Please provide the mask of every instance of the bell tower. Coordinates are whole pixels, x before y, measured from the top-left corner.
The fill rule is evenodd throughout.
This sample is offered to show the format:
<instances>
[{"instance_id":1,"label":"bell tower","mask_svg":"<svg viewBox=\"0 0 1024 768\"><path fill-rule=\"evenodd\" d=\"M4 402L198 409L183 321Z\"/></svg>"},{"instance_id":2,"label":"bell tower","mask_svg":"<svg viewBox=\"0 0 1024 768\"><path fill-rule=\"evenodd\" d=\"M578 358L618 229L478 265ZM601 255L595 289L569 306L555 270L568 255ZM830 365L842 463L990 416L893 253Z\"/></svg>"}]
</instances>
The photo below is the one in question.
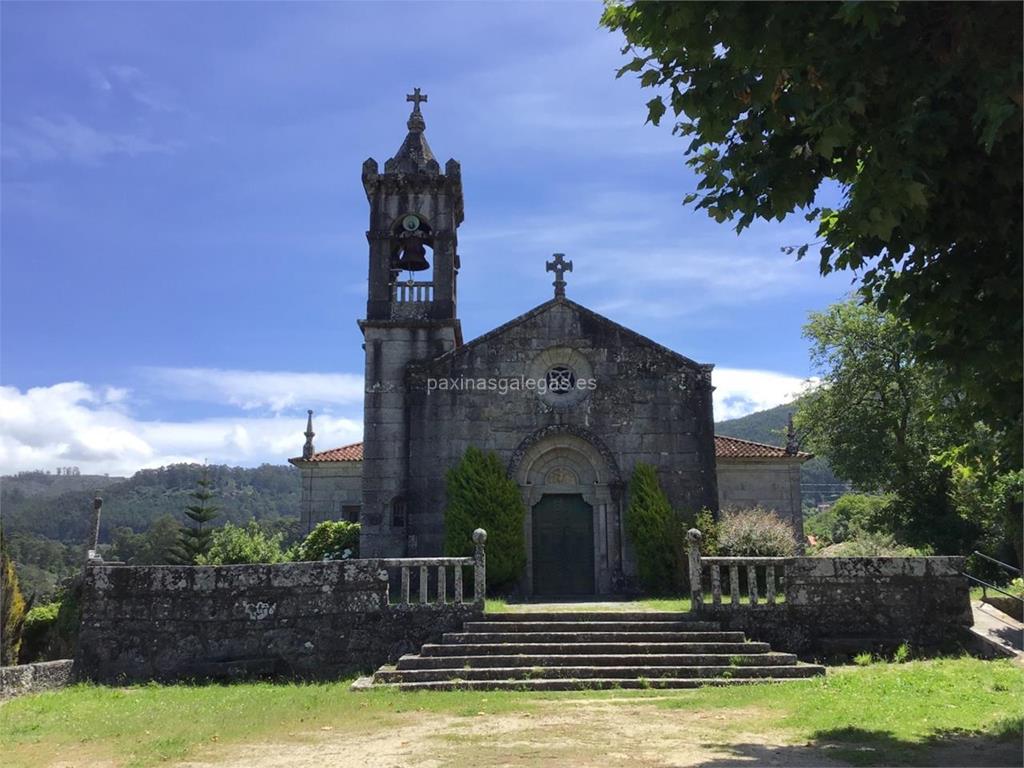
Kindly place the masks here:
<instances>
[{"instance_id":1,"label":"bell tower","mask_svg":"<svg viewBox=\"0 0 1024 768\"><path fill-rule=\"evenodd\" d=\"M362 164L362 181L370 207L368 296L365 319L358 322L364 336L365 363L364 436L360 554L365 557L398 557L415 553L415 509L407 509L408 445L406 370L410 363L431 359L461 345L461 328L456 311L458 261L456 232L464 217L460 164L452 158L446 162L443 173L425 138L425 122L420 106L428 97L417 88L405 98L414 105L407 123L408 133L396 155L385 162L383 174L372 157Z\"/></svg>"}]
</instances>

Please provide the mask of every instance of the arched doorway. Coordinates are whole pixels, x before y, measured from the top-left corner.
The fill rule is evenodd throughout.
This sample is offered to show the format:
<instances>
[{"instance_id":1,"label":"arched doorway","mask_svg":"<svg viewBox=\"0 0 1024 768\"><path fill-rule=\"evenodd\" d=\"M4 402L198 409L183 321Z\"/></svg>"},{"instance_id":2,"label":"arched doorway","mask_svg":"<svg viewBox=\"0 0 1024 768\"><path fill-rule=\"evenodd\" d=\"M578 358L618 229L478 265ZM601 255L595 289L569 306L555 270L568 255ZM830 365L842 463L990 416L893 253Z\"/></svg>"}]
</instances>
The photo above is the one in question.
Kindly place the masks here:
<instances>
[{"instance_id":1,"label":"arched doorway","mask_svg":"<svg viewBox=\"0 0 1024 768\"><path fill-rule=\"evenodd\" d=\"M555 596L610 594L618 590L622 583L622 540L618 470L611 455L596 437L579 428L558 426L544 429L524 440L513 456L509 472L520 485L527 512L524 527L527 554L526 589L529 594Z\"/></svg>"}]
</instances>

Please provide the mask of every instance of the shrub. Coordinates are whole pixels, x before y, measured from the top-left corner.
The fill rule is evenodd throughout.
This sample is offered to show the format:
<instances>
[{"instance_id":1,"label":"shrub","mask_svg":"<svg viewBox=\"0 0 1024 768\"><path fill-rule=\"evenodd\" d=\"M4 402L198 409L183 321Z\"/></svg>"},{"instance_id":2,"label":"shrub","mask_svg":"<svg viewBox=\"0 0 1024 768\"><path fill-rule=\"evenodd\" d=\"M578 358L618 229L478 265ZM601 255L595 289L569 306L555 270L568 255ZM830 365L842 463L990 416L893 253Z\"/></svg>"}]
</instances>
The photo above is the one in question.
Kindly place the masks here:
<instances>
[{"instance_id":1,"label":"shrub","mask_svg":"<svg viewBox=\"0 0 1024 768\"><path fill-rule=\"evenodd\" d=\"M893 495L861 494L845 494L836 500L829 509L812 515L805 521L804 528L805 532L815 536L825 544L835 544L854 538L867 531L874 531L885 525L885 519L890 512L895 501Z\"/></svg>"},{"instance_id":2,"label":"shrub","mask_svg":"<svg viewBox=\"0 0 1024 768\"><path fill-rule=\"evenodd\" d=\"M649 594L670 594L681 590L682 585L684 534L683 527L658 482L655 467L639 462L635 467L630 483L629 494L630 498L625 517L625 528L634 548L638 575L641 588Z\"/></svg>"},{"instance_id":3,"label":"shrub","mask_svg":"<svg viewBox=\"0 0 1024 768\"><path fill-rule=\"evenodd\" d=\"M340 560L359 557L360 524L346 521L325 521L318 524L296 548L293 559L303 561Z\"/></svg>"},{"instance_id":4,"label":"shrub","mask_svg":"<svg viewBox=\"0 0 1024 768\"><path fill-rule=\"evenodd\" d=\"M24 664L47 659L47 651L60 609L60 602L52 602L47 604L36 606L26 613L22 634L21 646L19 651L18 662Z\"/></svg>"},{"instance_id":5,"label":"shrub","mask_svg":"<svg viewBox=\"0 0 1024 768\"><path fill-rule=\"evenodd\" d=\"M718 526L719 547L721 551L731 556L790 556L796 553L795 535L791 526L782 520L772 511L756 506L751 508L727 510L723 513Z\"/></svg>"},{"instance_id":6,"label":"shrub","mask_svg":"<svg viewBox=\"0 0 1024 768\"><path fill-rule=\"evenodd\" d=\"M523 531L525 512L520 490L514 481L509 478L499 458L495 453L469 447L458 464L451 468L446 475L447 503L445 511L445 553L449 556L468 556L473 554L472 532L479 527L487 531L487 591L507 589L521 579L526 563L525 539Z\"/></svg>"},{"instance_id":7,"label":"shrub","mask_svg":"<svg viewBox=\"0 0 1024 768\"><path fill-rule=\"evenodd\" d=\"M702 534L700 549L701 555L707 557L712 557L717 555L719 551L719 528L718 523L715 519L713 513L707 509L702 509L698 514L695 519L693 527L697 528Z\"/></svg>"},{"instance_id":8,"label":"shrub","mask_svg":"<svg viewBox=\"0 0 1024 768\"><path fill-rule=\"evenodd\" d=\"M285 559L281 548L282 534L268 535L256 521L250 521L246 527L238 527L229 523L211 533L208 549L205 554L197 554L195 559L196 565L215 565L269 563L279 563Z\"/></svg>"},{"instance_id":9,"label":"shrub","mask_svg":"<svg viewBox=\"0 0 1024 768\"><path fill-rule=\"evenodd\" d=\"M891 534L860 532L852 539L823 548L814 556L827 557L910 557L931 554L929 549L917 549L899 544Z\"/></svg>"},{"instance_id":10,"label":"shrub","mask_svg":"<svg viewBox=\"0 0 1024 768\"><path fill-rule=\"evenodd\" d=\"M26 603L21 591L13 562L8 555L5 542L0 534L0 667L17 664L21 645L23 628L29 606Z\"/></svg>"}]
</instances>

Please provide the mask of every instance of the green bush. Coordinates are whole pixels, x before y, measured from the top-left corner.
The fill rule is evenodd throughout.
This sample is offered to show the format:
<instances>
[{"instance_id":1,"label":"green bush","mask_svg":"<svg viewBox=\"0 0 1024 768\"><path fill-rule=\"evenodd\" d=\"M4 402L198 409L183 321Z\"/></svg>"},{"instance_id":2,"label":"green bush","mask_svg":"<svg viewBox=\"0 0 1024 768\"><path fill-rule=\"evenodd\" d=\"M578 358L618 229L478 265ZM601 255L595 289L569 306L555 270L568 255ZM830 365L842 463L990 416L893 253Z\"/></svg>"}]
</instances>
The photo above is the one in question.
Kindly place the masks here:
<instances>
[{"instance_id":1,"label":"green bush","mask_svg":"<svg viewBox=\"0 0 1024 768\"><path fill-rule=\"evenodd\" d=\"M35 606L27 612L23 628L21 645L18 658L20 663L24 664L48 659L48 650L56 624L61 604L60 602L52 602L44 605Z\"/></svg>"},{"instance_id":2,"label":"green bush","mask_svg":"<svg viewBox=\"0 0 1024 768\"><path fill-rule=\"evenodd\" d=\"M702 536L700 548L701 555L705 557L711 557L716 556L719 552L719 540L718 523L715 519L713 513L709 510L705 508L700 511L695 519L693 527L697 529L701 532Z\"/></svg>"},{"instance_id":3,"label":"green bush","mask_svg":"<svg viewBox=\"0 0 1024 768\"><path fill-rule=\"evenodd\" d=\"M0 534L0 666L17 665L22 638L23 628L29 607L22 594L13 562L8 555L4 538Z\"/></svg>"},{"instance_id":4,"label":"green bush","mask_svg":"<svg viewBox=\"0 0 1024 768\"><path fill-rule=\"evenodd\" d=\"M508 476L497 454L469 447L458 464L451 468L446 475L447 502L445 512L445 553L449 556L470 556L475 551L471 533L479 527L487 531L487 591L500 591L511 587L522 577L526 563L524 528L525 511L519 487Z\"/></svg>"},{"instance_id":5,"label":"green bush","mask_svg":"<svg viewBox=\"0 0 1024 768\"><path fill-rule=\"evenodd\" d=\"M229 523L211 533L207 552L195 554L196 565L215 565L269 563L279 563L285 559L281 546L283 534L270 535L255 521L250 521L246 527L238 527Z\"/></svg>"},{"instance_id":6,"label":"green bush","mask_svg":"<svg viewBox=\"0 0 1024 768\"><path fill-rule=\"evenodd\" d=\"M815 556L828 557L906 557L923 556L931 554L930 549L919 549L899 544L891 534L881 533L859 532L855 537L839 543L828 546L817 552Z\"/></svg>"},{"instance_id":7,"label":"green bush","mask_svg":"<svg viewBox=\"0 0 1024 768\"><path fill-rule=\"evenodd\" d=\"M881 530L887 524L886 519L890 514L895 498L890 494L845 494L837 499L827 510L815 514L805 519L804 532L814 536L823 544L836 544L858 536L864 532Z\"/></svg>"},{"instance_id":8,"label":"green bush","mask_svg":"<svg viewBox=\"0 0 1024 768\"><path fill-rule=\"evenodd\" d=\"M730 556L793 556L796 552L796 543L793 528L787 523L783 521L772 511L756 506L752 508L727 510L723 512L718 528L718 543L721 551Z\"/></svg>"},{"instance_id":9,"label":"green bush","mask_svg":"<svg viewBox=\"0 0 1024 768\"><path fill-rule=\"evenodd\" d=\"M292 559L303 561L341 560L359 557L360 524L346 521L325 521L318 524L296 548Z\"/></svg>"},{"instance_id":10,"label":"green bush","mask_svg":"<svg viewBox=\"0 0 1024 768\"><path fill-rule=\"evenodd\" d=\"M625 516L625 529L633 545L640 585L646 593L658 595L679 593L683 585L682 579L685 537L683 527L658 482L655 467L639 462L634 469L629 488L629 503Z\"/></svg>"}]
</instances>

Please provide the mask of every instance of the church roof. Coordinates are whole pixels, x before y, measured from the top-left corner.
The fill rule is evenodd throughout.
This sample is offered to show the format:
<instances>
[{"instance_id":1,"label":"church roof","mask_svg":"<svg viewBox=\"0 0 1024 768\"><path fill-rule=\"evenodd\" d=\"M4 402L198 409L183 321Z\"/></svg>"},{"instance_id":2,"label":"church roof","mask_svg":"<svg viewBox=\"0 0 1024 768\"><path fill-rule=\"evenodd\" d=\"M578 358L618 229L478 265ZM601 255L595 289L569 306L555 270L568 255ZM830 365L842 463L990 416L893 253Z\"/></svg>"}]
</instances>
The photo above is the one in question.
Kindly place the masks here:
<instances>
[{"instance_id":1,"label":"church roof","mask_svg":"<svg viewBox=\"0 0 1024 768\"><path fill-rule=\"evenodd\" d=\"M731 437L715 435L715 449L717 458L740 459L746 458L769 459L782 459L797 458L803 461L813 458L811 453L799 452L794 456L786 453L786 448ZM317 462L332 462L361 461L363 457L363 443L356 443L346 446L315 453L306 461ZM303 462L302 458L295 458L291 462Z\"/></svg>"},{"instance_id":2,"label":"church roof","mask_svg":"<svg viewBox=\"0 0 1024 768\"><path fill-rule=\"evenodd\" d=\"M385 173L427 173L437 175L440 171L439 165L425 137L425 122L420 107L420 102L428 100L426 96L420 94L420 88L415 88L415 95L408 95L406 100L413 101L414 107L407 124L408 134L395 156L385 162Z\"/></svg>"},{"instance_id":3,"label":"church roof","mask_svg":"<svg viewBox=\"0 0 1024 768\"><path fill-rule=\"evenodd\" d=\"M813 454L798 451L794 454L788 453L785 447L770 445L733 437L716 435L715 440L716 458L720 459L724 458L729 459L765 458L770 459L777 458L781 459L796 458L805 461L813 457Z\"/></svg>"},{"instance_id":4,"label":"church roof","mask_svg":"<svg viewBox=\"0 0 1024 768\"><path fill-rule=\"evenodd\" d=\"M606 326L631 339L636 343L654 349L684 365L711 371L713 365L699 363L632 330L564 296L557 296L452 350L437 358L433 362L460 355L472 348L500 336L512 328L533 319L559 304L568 306L583 316L595 322Z\"/></svg>"}]
</instances>

